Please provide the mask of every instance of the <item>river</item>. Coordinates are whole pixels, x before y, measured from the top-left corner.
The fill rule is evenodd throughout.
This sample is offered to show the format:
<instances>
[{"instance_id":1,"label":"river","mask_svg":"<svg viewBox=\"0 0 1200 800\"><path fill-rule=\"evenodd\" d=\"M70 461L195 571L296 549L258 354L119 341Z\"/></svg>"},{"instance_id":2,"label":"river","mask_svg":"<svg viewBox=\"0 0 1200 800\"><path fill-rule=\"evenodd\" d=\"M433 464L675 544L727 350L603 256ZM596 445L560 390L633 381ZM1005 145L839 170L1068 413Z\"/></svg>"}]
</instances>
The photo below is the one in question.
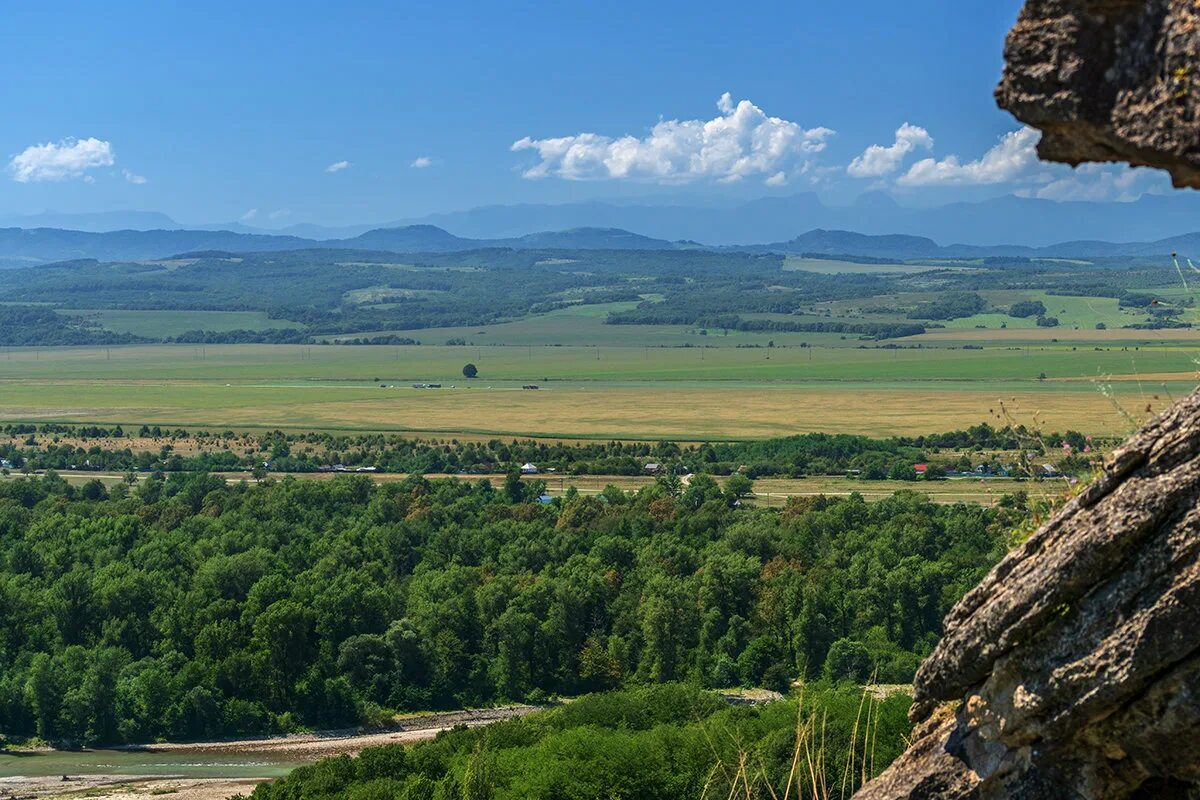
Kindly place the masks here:
<instances>
[{"instance_id":1,"label":"river","mask_svg":"<svg viewBox=\"0 0 1200 800\"><path fill-rule=\"evenodd\" d=\"M315 760L296 753L283 753L276 757L260 752L241 754L226 752L212 754L182 751L99 750L72 751L50 750L16 754L0 753L0 778L97 775L118 776L172 776L218 778L271 778L284 775L296 766Z\"/></svg>"},{"instance_id":2,"label":"river","mask_svg":"<svg viewBox=\"0 0 1200 800\"><path fill-rule=\"evenodd\" d=\"M0 751L0 798L49 798L67 794L126 800L132 795L172 794L172 800L215 800L250 791L256 782L281 777L296 767L330 755L355 754L366 747L394 744L409 744L433 738L440 731L459 725L476 726L524 715L538 709L531 705L414 715L397 719L395 728L366 733L351 730L329 731L283 737L195 743L166 743L107 749Z\"/></svg>"}]
</instances>

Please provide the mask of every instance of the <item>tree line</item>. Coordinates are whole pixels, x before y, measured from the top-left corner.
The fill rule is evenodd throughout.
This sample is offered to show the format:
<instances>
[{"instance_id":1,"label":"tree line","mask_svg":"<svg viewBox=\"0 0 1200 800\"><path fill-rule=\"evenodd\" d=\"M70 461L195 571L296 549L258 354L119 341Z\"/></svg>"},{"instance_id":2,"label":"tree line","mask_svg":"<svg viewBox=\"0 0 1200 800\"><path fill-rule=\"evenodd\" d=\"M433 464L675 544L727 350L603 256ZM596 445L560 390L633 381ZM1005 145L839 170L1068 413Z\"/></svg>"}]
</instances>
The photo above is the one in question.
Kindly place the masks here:
<instances>
[{"instance_id":1,"label":"tree line","mask_svg":"<svg viewBox=\"0 0 1200 800\"><path fill-rule=\"evenodd\" d=\"M119 445L125 430L49 424L6 424L0 430L14 440L0 445L0 457L16 469L200 472L253 470L262 466L274 472L311 473L339 465L349 469L367 467L383 473L501 474L527 463L571 475L645 475L650 464L658 473L730 475L738 471L751 477L855 474L866 480L917 477L912 465L928 462L944 472L975 470L985 458L981 451L1004 451L994 469L1005 467L1016 475L1027 474L1027 456L1032 451L1070 474L1085 474L1091 467L1092 440L1075 431L1042 435L1024 428L997 428L984 424L965 430L915 437L870 438L863 436L814 433L739 442L716 442L682 446L673 442L590 442L421 440L394 435L269 432L252 436L197 433L142 425L138 437L163 439L156 450ZM194 436L194 452L177 452L174 442ZM63 437L84 441L77 443L63 441ZM89 445L88 438L104 440Z\"/></svg>"},{"instance_id":2,"label":"tree line","mask_svg":"<svg viewBox=\"0 0 1200 800\"><path fill-rule=\"evenodd\" d=\"M94 743L200 738L379 722L397 710L465 707L675 681L703 687L765 686L784 690L793 679L906 682L939 637L944 612L1003 554L1006 529L1024 513L1018 508L937 505L913 492L883 500L805 498L775 510L738 507L738 490L697 475L686 487L654 484L630 495L611 487L599 496L566 495L546 502L542 486L511 476L500 489L484 481L409 479L380 486L364 477L231 485L214 476L181 473L108 488L96 480L77 488L52 474L0 482L0 730L11 736Z\"/></svg>"}]
</instances>

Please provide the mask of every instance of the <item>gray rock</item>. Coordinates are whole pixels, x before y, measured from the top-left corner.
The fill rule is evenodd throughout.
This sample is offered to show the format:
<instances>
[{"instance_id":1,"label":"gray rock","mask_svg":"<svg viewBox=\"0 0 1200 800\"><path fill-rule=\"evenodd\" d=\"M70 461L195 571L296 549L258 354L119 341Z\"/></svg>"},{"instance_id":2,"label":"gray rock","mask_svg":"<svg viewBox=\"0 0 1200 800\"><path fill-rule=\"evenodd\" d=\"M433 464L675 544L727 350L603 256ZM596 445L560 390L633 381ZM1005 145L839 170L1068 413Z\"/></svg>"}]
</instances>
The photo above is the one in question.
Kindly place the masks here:
<instances>
[{"instance_id":1,"label":"gray rock","mask_svg":"<svg viewBox=\"0 0 1200 800\"><path fill-rule=\"evenodd\" d=\"M912 747L856 796L868 800L904 798L1200 798L1200 390L1149 423L1114 453L1101 476L1009 555L948 613L943 639L917 673L911 717L917 724Z\"/></svg>"},{"instance_id":2,"label":"gray rock","mask_svg":"<svg viewBox=\"0 0 1200 800\"><path fill-rule=\"evenodd\" d=\"M1068 163L1120 161L1168 170L1176 186L1200 188L1200 6L1193 0L1028 0L1005 46L1006 69L996 93L998 103L1024 122L1044 132L1038 151L1043 159Z\"/></svg>"}]
</instances>

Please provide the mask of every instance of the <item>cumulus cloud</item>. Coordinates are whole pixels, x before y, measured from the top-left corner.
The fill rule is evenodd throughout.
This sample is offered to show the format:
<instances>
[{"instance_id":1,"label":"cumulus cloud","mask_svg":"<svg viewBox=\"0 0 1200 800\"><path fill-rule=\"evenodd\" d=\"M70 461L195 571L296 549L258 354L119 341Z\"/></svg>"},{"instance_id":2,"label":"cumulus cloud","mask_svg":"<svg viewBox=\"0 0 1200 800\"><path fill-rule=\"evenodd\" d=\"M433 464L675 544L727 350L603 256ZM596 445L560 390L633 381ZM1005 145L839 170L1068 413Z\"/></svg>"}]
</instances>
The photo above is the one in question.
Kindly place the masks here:
<instances>
[{"instance_id":1,"label":"cumulus cloud","mask_svg":"<svg viewBox=\"0 0 1200 800\"><path fill-rule=\"evenodd\" d=\"M1041 134L1028 126L1004 135L998 144L989 149L980 159L963 163L957 156L951 155L939 161L929 158L916 162L898 181L899 185L910 186L961 185L976 185L1006 183L1026 177L1033 167L1039 163L1035 152Z\"/></svg>"},{"instance_id":2,"label":"cumulus cloud","mask_svg":"<svg viewBox=\"0 0 1200 800\"><path fill-rule=\"evenodd\" d=\"M852 161L847 168L847 173L854 177L881 177L893 173L899 169L908 155L919 148L931 150L933 146L933 139L925 128L905 123L896 130L894 143L890 146L872 145Z\"/></svg>"},{"instance_id":3,"label":"cumulus cloud","mask_svg":"<svg viewBox=\"0 0 1200 800\"><path fill-rule=\"evenodd\" d=\"M80 139L68 138L56 143L48 143L29 146L20 153L12 157L8 166L13 180L24 183L43 181L56 181L84 177L87 170L100 167L111 166L116 162L111 143L94 138Z\"/></svg>"},{"instance_id":4,"label":"cumulus cloud","mask_svg":"<svg viewBox=\"0 0 1200 800\"><path fill-rule=\"evenodd\" d=\"M140 185L148 182L146 178L127 169L123 169L122 173L126 181L132 184Z\"/></svg>"},{"instance_id":5,"label":"cumulus cloud","mask_svg":"<svg viewBox=\"0 0 1200 800\"><path fill-rule=\"evenodd\" d=\"M352 163L347 160L340 160L329 165L324 169L328 173L337 173L350 167Z\"/></svg>"},{"instance_id":6,"label":"cumulus cloud","mask_svg":"<svg viewBox=\"0 0 1200 800\"><path fill-rule=\"evenodd\" d=\"M511 146L512 152L534 150L540 161L523 172L524 178L537 179L552 176L570 180L635 179L679 184L706 178L729 183L753 176L762 176L774 186L786 181L788 170L803 164L804 157L822 151L835 131L825 127L805 128L795 122L769 116L748 99L735 103L727 92L716 102L720 115L710 120L668 120L657 123L644 138L628 135L616 138L589 132L548 139L521 138Z\"/></svg>"},{"instance_id":7,"label":"cumulus cloud","mask_svg":"<svg viewBox=\"0 0 1200 800\"><path fill-rule=\"evenodd\" d=\"M410 167L416 169L426 169L434 164L433 158L426 156L422 156L415 159L411 162Z\"/></svg>"}]
</instances>

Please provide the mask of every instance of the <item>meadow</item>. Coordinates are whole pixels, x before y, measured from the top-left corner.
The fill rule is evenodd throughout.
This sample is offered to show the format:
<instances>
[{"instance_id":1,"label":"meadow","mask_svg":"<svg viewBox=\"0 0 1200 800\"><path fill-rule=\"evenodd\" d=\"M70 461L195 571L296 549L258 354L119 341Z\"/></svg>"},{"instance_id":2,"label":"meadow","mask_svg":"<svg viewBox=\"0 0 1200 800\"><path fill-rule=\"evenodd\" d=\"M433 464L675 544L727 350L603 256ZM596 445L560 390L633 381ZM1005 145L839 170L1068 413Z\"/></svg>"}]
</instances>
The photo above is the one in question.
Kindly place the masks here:
<instances>
[{"instance_id":1,"label":"meadow","mask_svg":"<svg viewBox=\"0 0 1200 800\"><path fill-rule=\"evenodd\" d=\"M959 429L982 422L1024 424L1049 429L1075 428L1091 434L1123 434L1137 421L1194 388L1198 348L1185 341L1146 347L1094 347L1061 343L1022 347L886 349L843 347L773 348L549 347L209 345L145 345L104 348L14 348L0 353L0 420L143 423L211 428L357 430L566 438L677 439L742 439L821 431L887 436ZM477 365L480 377L468 382L460 371L468 361ZM442 383L441 389L413 389L416 382ZM540 386L536 392L519 388L527 382Z\"/></svg>"}]
</instances>

